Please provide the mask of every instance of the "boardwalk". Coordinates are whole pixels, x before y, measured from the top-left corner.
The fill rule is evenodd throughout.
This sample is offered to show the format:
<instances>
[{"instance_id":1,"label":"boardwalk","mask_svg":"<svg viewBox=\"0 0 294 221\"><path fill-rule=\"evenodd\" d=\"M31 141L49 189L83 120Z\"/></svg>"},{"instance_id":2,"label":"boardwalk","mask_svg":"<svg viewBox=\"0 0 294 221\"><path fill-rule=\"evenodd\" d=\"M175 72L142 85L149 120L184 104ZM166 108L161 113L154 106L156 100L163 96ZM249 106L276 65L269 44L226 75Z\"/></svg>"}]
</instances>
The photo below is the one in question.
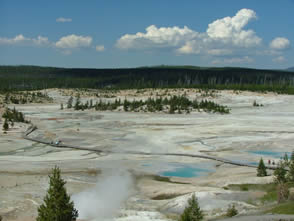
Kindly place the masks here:
<instances>
[{"instance_id":1,"label":"boardwalk","mask_svg":"<svg viewBox=\"0 0 294 221\"><path fill-rule=\"evenodd\" d=\"M23 135L23 138L31 141L40 143L48 145L59 148L67 148L79 150L84 150L101 153L112 154L131 154L136 155L157 156L176 156L189 157L207 159L233 165L240 166L256 168L259 166L247 163L235 161L219 157L200 154L196 154L174 153L151 153L139 151L110 151L95 149L77 146L65 144L61 144L63 143L57 145L52 142L49 142L41 139L33 138L29 137L29 136L33 131L38 130L36 126L31 125ZM276 167L270 166L266 166L267 169L274 170L276 169Z\"/></svg>"}]
</instances>

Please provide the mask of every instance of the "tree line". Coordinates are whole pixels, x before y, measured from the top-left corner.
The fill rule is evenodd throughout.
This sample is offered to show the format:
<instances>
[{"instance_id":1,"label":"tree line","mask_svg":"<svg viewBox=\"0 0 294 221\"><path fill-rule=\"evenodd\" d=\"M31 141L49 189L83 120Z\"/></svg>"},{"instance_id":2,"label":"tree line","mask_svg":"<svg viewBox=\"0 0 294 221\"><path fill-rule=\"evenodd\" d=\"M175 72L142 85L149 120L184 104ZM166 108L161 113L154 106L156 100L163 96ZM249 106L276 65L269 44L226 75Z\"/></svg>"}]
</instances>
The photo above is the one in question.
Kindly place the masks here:
<instances>
[{"instance_id":1,"label":"tree line","mask_svg":"<svg viewBox=\"0 0 294 221\"><path fill-rule=\"evenodd\" d=\"M105 89L160 88L187 88L244 90L257 91L272 91L282 93L294 94L294 73L285 71L238 68L199 68L177 67L132 68L122 69L81 69L44 67L34 66L0 66L0 91L25 90L36 90L50 88L84 88Z\"/></svg>"},{"instance_id":2,"label":"tree line","mask_svg":"<svg viewBox=\"0 0 294 221\"><path fill-rule=\"evenodd\" d=\"M82 103L78 94L74 103L74 99L72 96L68 99L67 104L67 108L74 108L74 110L79 110L94 109L97 111L104 111L108 110L112 111L117 109L122 106L124 111L138 112L142 111L145 112L163 112L171 114L178 113L189 113L195 110L202 110L208 112L226 114L230 113L230 109L226 106L220 105L212 101L207 100L203 100L199 101L195 99L191 101L190 99L183 95L179 96L174 95L174 96L162 98L163 97L155 98L150 97L146 100L135 100L131 101L125 98L123 102L121 99L117 99L113 102L100 100L94 104L92 100ZM61 109L64 109L63 104L61 104Z\"/></svg>"}]
</instances>

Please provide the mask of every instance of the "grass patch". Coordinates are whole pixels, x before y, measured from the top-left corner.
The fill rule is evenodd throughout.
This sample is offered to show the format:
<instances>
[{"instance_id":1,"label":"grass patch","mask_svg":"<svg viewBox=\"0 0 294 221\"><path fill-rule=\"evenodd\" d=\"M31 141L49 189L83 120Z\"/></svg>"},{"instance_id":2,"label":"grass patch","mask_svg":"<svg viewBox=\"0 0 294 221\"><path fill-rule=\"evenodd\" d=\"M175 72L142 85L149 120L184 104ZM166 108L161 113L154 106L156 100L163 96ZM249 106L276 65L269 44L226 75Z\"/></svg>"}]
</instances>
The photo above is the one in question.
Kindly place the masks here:
<instances>
[{"instance_id":1,"label":"grass patch","mask_svg":"<svg viewBox=\"0 0 294 221\"><path fill-rule=\"evenodd\" d=\"M181 195L182 194L177 194L173 193L175 194L160 194L152 198L154 200L165 200L172 199Z\"/></svg>"},{"instance_id":2,"label":"grass patch","mask_svg":"<svg viewBox=\"0 0 294 221\"><path fill-rule=\"evenodd\" d=\"M223 188L228 190L243 191L261 191L267 193L260 199L262 203L268 202L272 202L277 201L277 184L275 183L271 183L267 184L231 184ZM294 187L294 183L288 183L288 186L289 188Z\"/></svg>"},{"instance_id":3,"label":"grass patch","mask_svg":"<svg viewBox=\"0 0 294 221\"><path fill-rule=\"evenodd\" d=\"M294 214L294 201L290 201L292 202L288 202L280 204L279 204L270 210L266 212L277 214Z\"/></svg>"},{"instance_id":4,"label":"grass patch","mask_svg":"<svg viewBox=\"0 0 294 221\"><path fill-rule=\"evenodd\" d=\"M151 176L153 180L161 182L165 182L177 184L188 184L190 183L178 182L174 181L170 180L170 179L169 177L165 177L157 175L153 175Z\"/></svg>"},{"instance_id":5,"label":"grass patch","mask_svg":"<svg viewBox=\"0 0 294 221\"><path fill-rule=\"evenodd\" d=\"M230 190L241 191L262 191L269 192L275 190L276 190L276 184L274 183L271 183L267 184L231 184L226 187Z\"/></svg>"},{"instance_id":6,"label":"grass patch","mask_svg":"<svg viewBox=\"0 0 294 221\"><path fill-rule=\"evenodd\" d=\"M147 178L160 182L165 182L175 184L189 184L191 183L179 182L173 181L168 177L161 176L157 175L137 175L136 178L138 179Z\"/></svg>"}]
</instances>

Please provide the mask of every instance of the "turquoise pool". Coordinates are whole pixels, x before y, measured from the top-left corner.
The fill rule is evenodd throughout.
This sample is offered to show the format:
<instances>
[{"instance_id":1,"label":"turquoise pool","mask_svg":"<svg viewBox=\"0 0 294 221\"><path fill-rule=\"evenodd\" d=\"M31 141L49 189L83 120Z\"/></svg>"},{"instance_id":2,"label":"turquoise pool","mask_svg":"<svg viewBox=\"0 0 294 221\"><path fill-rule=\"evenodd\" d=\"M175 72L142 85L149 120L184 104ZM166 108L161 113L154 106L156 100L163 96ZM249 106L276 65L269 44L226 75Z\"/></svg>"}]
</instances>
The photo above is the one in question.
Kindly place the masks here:
<instances>
[{"instance_id":1,"label":"turquoise pool","mask_svg":"<svg viewBox=\"0 0 294 221\"><path fill-rule=\"evenodd\" d=\"M287 153L288 157L292 156L291 155L291 153L290 152L278 152L265 150L256 150L252 151L249 151L247 152L259 155L263 155L272 157L276 158L280 158L284 156L285 154L286 153Z\"/></svg>"},{"instance_id":2,"label":"turquoise pool","mask_svg":"<svg viewBox=\"0 0 294 221\"><path fill-rule=\"evenodd\" d=\"M183 165L177 166L176 164L175 169L166 171L160 173L161 176L174 177L188 178L197 177L205 175L210 172L212 172L212 170L196 167L188 165Z\"/></svg>"}]
</instances>

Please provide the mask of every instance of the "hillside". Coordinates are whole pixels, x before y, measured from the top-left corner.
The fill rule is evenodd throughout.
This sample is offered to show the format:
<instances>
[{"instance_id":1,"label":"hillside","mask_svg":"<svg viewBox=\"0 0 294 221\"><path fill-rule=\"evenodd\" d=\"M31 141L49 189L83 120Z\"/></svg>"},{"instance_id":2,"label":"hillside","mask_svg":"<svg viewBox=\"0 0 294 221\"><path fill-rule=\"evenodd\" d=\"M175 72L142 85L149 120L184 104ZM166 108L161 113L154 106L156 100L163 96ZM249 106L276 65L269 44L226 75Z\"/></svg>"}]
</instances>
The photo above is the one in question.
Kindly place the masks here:
<instances>
[{"instance_id":1,"label":"hillside","mask_svg":"<svg viewBox=\"0 0 294 221\"><path fill-rule=\"evenodd\" d=\"M42 67L38 66L0 66L0 90L26 90L49 88L111 88L115 89L136 88L155 88L188 87L207 88L224 89L272 91L276 91L282 93L294 93L294 73L283 71L255 69L241 68L205 68L186 66L175 66L147 67L119 69L91 69L69 68Z\"/></svg>"},{"instance_id":2,"label":"hillside","mask_svg":"<svg viewBox=\"0 0 294 221\"><path fill-rule=\"evenodd\" d=\"M294 67L292 67L288 68L285 70L290 71L294 72Z\"/></svg>"}]
</instances>

